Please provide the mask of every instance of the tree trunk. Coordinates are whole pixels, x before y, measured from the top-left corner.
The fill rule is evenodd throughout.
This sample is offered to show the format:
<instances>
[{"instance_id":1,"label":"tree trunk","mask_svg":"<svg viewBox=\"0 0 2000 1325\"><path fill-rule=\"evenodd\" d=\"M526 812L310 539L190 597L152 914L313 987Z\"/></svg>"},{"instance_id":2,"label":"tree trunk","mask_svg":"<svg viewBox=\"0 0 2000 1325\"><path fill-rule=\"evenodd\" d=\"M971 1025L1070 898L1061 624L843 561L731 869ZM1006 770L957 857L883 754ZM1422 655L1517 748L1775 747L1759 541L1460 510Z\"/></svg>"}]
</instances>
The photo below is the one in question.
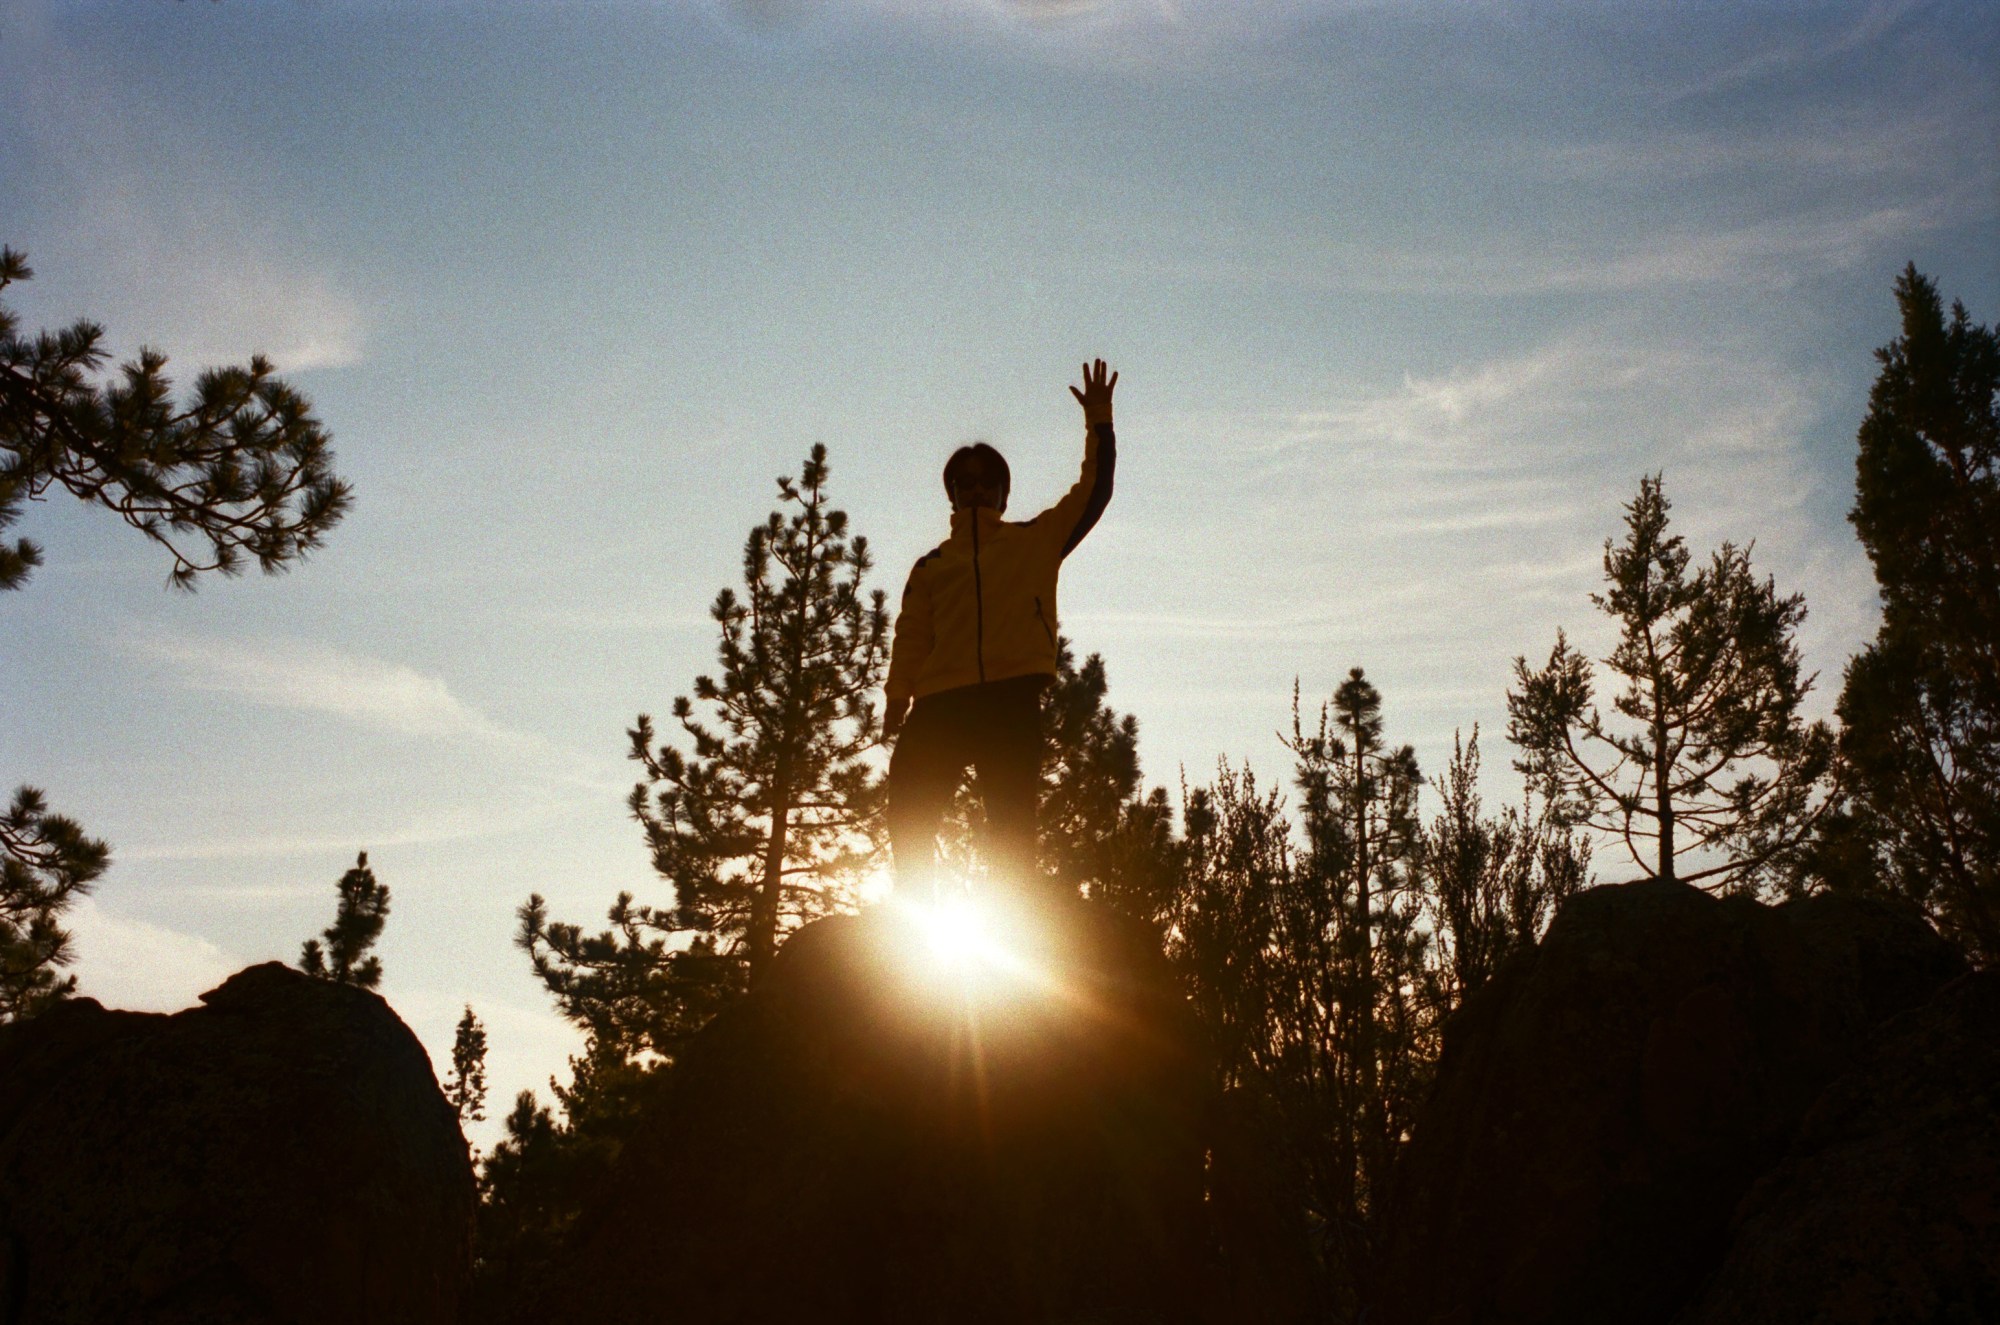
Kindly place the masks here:
<instances>
[{"instance_id":1,"label":"tree trunk","mask_svg":"<svg viewBox=\"0 0 2000 1325\"><path fill-rule=\"evenodd\" d=\"M774 778L770 812L771 827L764 858L762 879L753 898L749 923L749 977L754 983L775 954L783 879L783 866L787 850L791 793L788 769L782 762Z\"/></svg>"},{"instance_id":2,"label":"tree trunk","mask_svg":"<svg viewBox=\"0 0 2000 1325\"><path fill-rule=\"evenodd\" d=\"M1382 1175L1383 1111L1379 1085L1375 974L1372 927L1372 858L1368 827L1368 790L1365 779L1366 759L1357 725L1355 746L1356 902L1358 915L1357 970L1359 989L1356 1047L1362 1096L1363 1144L1359 1147L1370 1212L1376 1213Z\"/></svg>"},{"instance_id":3,"label":"tree trunk","mask_svg":"<svg viewBox=\"0 0 2000 1325\"><path fill-rule=\"evenodd\" d=\"M1656 874L1661 880L1672 881L1675 877L1675 843L1674 838L1675 814L1672 802L1667 737L1664 719L1656 716L1654 727L1655 756L1654 761L1656 812L1659 828L1658 846L1659 856Z\"/></svg>"}]
</instances>

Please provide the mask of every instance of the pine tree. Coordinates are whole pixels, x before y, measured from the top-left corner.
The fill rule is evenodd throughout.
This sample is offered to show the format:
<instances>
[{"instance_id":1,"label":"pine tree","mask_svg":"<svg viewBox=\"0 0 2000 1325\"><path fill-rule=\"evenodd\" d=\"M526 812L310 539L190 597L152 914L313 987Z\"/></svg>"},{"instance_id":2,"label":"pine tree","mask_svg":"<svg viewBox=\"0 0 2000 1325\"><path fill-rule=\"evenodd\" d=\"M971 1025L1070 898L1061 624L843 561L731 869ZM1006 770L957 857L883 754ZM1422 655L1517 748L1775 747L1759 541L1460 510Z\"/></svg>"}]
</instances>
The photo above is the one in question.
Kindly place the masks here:
<instances>
[{"instance_id":1,"label":"pine tree","mask_svg":"<svg viewBox=\"0 0 2000 1325\"><path fill-rule=\"evenodd\" d=\"M646 833L656 868L675 890L670 927L714 936L723 954L742 957L753 981L773 956L787 927L849 903L854 876L872 853L871 830L879 813L880 785L869 759L881 736L871 699L886 661L888 617L882 592L864 593L863 582L871 564L865 538L849 536L846 513L827 506L825 447L814 446L797 481L781 477L778 491L793 513L775 511L749 534L744 553L744 597L724 588L710 612L720 628L721 678L697 677L693 696L713 714L704 722L685 696L672 709L692 752L656 742L650 718L642 714L631 734L632 756L646 769L629 802Z\"/></svg>"},{"instance_id":2,"label":"pine tree","mask_svg":"<svg viewBox=\"0 0 2000 1325\"><path fill-rule=\"evenodd\" d=\"M603 1167L586 1163L549 1108L540 1105L532 1091L523 1090L505 1119L503 1137L479 1165L479 1203L475 1217L473 1270L464 1319L491 1322L547 1320L545 1295L552 1292L552 1273L563 1238L581 1206L583 1188L602 1176Z\"/></svg>"},{"instance_id":3,"label":"pine tree","mask_svg":"<svg viewBox=\"0 0 2000 1325\"><path fill-rule=\"evenodd\" d=\"M12 803L0 818L0 1024L29 1016L75 991L76 977L57 974L71 963L70 936L60 925L60 916L108 866L109 856L105 843L86 836L74 821L48 811L40 793L32 787L17 788Z\"/></svg>"},{"instance_id":4,"label":"pine tree","mask_svg":"<svg viewBox=\"0 0 2000 1325\"><path fill-rule=\"evenodd\" d=\"M237 573L247 556L268 573L283 569L317 546L350 506L351 489L332 473L329 438L304 397L277 377L266 359L201 374L190 403L174 405L164 355L147 348L106 384L93 379L106 360L101 326L82 320L59 332L22 338L15 313L0 303L0 531L15 522L24 503L58 484L83 501L106 507L168 551L172 561L169 583L191 589L201 572ZM40 559L40 548L25 539L0 547L0 590L19 588ZM22 254L0 248L0 289L33 276Z\"/></svg>"},{"instance_id":5,"label":"pine tree","mask_svg":"<svg viewBox=\"0 0 2000 1325\"><path fill-rule=\"evenodd\" d=\"M1627 511L1625 542L1605 544L1604 569L1609 591L1590 600L1619 624L1619 642L1603 663L1622 685L1611 704L1622 726L1602 714L1594 700L1594 666L1560 633L1546 665L1536 672L1517 656L1514 688L1508 692L1509 738L1523 753L1517 764L1566 824L1586 826L1620 844L1642 878L1676 879L1714 889L1756 891L1793 880L1819 813L1833 742L1823 723L1805 724L1797 711L1813 681L1802 675L1794 635L1806 612L1801 596L1779 597L1769 577L1760 583L1750 569L1749 550L1726 542L1691 576L1685 541L1668 531L1669 502L1656 475L1644 478Z\"/></svg>"},{"instance_id":6,"label":"pine tree","mask_svg":"<svg viewBox=\"0 0 2000 1325\"><path fill-rule=\"evenodd\" d=\"M1530 793L1521 806L1507 806L1498 818L1485 817L1478 788L1480 757L1476 724L1468 741L1454 736L1454 752L1438 788L1441 808L1423 833L1421 869L1430 931L1434 936L1439 1013L1449 1012L1493 975L1508 955L1532 946L1543 933L1557 906L1585 885L1589 874L1590 840L1566 829Z\"/></svg>"},{"instance_id":7,"label":"pine tree","mask_svg":"<svg viewBox=\"0 0 2000 1325\"><path fill-rule=\"evenodd\" d=\"M1421 987L1428 955L1426 935L1417 924L1418 792L1422 779L1412 747L1385 745L1380 694L1355 667L1307 729L1295 689L1291 740L1305 845L1280 923L1280 948L1312 955L1310 973L1318 988L1299 987L1300 1013L1325 1023L1315 1032L1330 1054L1323 1093L1336 1100L1334 1168L1318 1180L1327 1215L1354 1244L1343 1254L1351 1261L1365 1255L1366 1231L1379 1217L1398 1140L1415 1105L1426 1062L1427 1000Z\"/></svg>"},{"instance_id":8,"label":"pine tree","mask_svg":"<svg viewBox=\"0 0 2000 1325\"><path fill-rule=\"evenodd\" d=\"M19 521L24 504L59 486L80 500L107 507L170 553L169 584L191 589L201 572L236 573L248 555L268 573L281 570L318 545L351 504L350 488L332 474L328 436L303 396L279 379L265 360L202 374L189 404L175 406L164 355L146 349L111 381L96 380L106 360L101 326L82 320L59 332L22 337L16 313L0 301L0 533ZM56 975L72 959L59 916L109 865L108 849L66 817L49 813L41 790L22 785L0 823L0 1021L25 1016L74 990L76 980ZM43 555L32 539L0 540L0 592L23 587ZM0 290L34 275L22 254L0 247Z\"/></svg>"},{"instance_id":9,"label":"pine tree","mask_svg":"<svg viewBox=\"0 0 2000 1325\"><path fill-rule=\"evenodd\" d=\"M337 885L338 899L335 921L317 938L304 943L299 968L314 978L371 990L378 985L382 972L380 959L369 952L381 935L389 910L389 889L377 881L364 852L358 853L356 865L344 873Z\"/></svg>"},{"instance_id":10,"label":"pine tree","mask_svg":"<svg viewBox=\"0 0 2000 1325\"><path fill-rule=\"evenodd\" d=\"M484 1107L487 1094L486 1058L487 1038L485 1029L468 1003L456 1027L452 1055L452 1072L444 1088L445 1097L454 1107L462 1128L485 1119Z\"/></svg>"},{"instance_id":11,"label":"pine tree","mask_svg":"<svg viewBox=\"0 0 2000 1325\"><path fill-rule=\"evenodd\" d=\"M630 730L631 754L647 771L628 801L647 838L654 865L673 890L673 904L649 907L622 893L608 910L609 927L596 933L550 918L539 894L520 908L516 941L565 1016L585 1032L584 1051L571 1059L571 1082L555 1088L569 1123L615 1150L651 1087L649 1078L767 962L787 926L852 902L851 883L873 851L881 789L868 759L881 730L868 698L886 660L887 615L882 595L862 588L870 563L865 539L849 535L846 515L827 506L825 449L815 445L798 480L780 478L778 490L793 512L775 511L749 534L744 555L744 593L723 589L710 612L720 628L721 678L697 677L693 693L714 715L703 722L685 696L673 708L693 751L659 744L646 714Z\"/></svg>"},{"instance_id":12,"label":"pine tree","mask_svg":"<svg viewBox=\"0 0 2000 1325\"><path fill-rule=\"evenodd\" d=\"M2000 960L2000 471L2000 340L1956 302L1947 323L1937 289L1911 265L1895 284L1903 333L1877 352L1881 367L1858 438L1856 502L1850 517L1873 563L1884 611L1876 639L1849 663L1839 704L1842 785L1850 804L1844 827L1861 839L1863 859L1847 871L1865 886L1884 886L1921 904L1944 932L1984 965Z\"/></svg>"},{"instance_id":13,"label":"pine tree","mask_svg":"<svg viewBox=\"0 0 2000 1325\"><path fill-rule=\"evenodd\" d=\"M1184 838L1179 855L1178 888L1167 909L1168 952L1214 1055L1218 1087L1264 1089L1287 1028L1274 1029L1278 961L1310 957L1297 950L1277 951L1277 908L1294 872L1289 831L1278 792L1260 792L1253 772L1221 762L1211 785L1183 791Z\"/></svg>"}]
</instances>

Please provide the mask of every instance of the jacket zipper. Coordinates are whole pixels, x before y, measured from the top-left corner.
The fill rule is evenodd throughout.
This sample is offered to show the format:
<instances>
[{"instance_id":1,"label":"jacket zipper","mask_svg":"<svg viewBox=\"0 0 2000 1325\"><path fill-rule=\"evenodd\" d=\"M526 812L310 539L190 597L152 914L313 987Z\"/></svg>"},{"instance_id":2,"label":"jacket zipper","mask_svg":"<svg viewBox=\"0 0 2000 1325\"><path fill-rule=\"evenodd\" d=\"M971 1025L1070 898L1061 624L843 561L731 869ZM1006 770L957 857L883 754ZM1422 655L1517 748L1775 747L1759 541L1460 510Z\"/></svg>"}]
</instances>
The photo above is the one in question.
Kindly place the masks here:
<instances>
[{"instance_id":1,"label":"jacket zipper","mask_svg":"<svg viewBox=\"0 0 2000 1325\"><path fill-rule=\"evenodd\" d=\"M975 588L976 644L976 660L979 682L984 683L986 679L983 656L983 590L980 563L979 507L974 506L972 510L973 564Z\"/></svg>"},{"instance_id":2,"label":"jacket zipper","mask_svg":"<svg viewBox=\"0 0 2000 1325\"><path fill-rule=\"evenodd\" d=\"M1038 595L1034 600L1037 619L1042 625L1046 635L1053 649L1056 645L1056 638L1044 613L1041 600Z\"/></svg>"}]
</instances>

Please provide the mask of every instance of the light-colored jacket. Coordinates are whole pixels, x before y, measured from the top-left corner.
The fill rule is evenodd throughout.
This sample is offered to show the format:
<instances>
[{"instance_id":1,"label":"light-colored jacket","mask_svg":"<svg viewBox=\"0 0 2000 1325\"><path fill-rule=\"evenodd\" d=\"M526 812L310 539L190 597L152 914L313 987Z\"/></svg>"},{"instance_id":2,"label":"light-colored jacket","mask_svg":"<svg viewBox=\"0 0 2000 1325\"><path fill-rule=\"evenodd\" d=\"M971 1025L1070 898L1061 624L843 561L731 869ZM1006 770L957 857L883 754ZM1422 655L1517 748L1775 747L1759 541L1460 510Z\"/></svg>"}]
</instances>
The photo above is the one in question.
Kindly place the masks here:
<instances>
[{"instance_id":1,"label":"light-colored jacket","mask_svg":"<svg viewBox=\"0 0 2000 1325\"><path fill-rule=\"evenodd\" d=\"M896 624L886 695L892 709L904 698L918 698L967 685L1057 671L1057 579L1061 562L1093 527L1110 499L1116 459L1115 436L1110 422L1087 427L1081 475L1069 491L1050 508L1026 522L1007 521L991 508L954 509L949 539L916 561L907 582Z\"/></svg>"}]
</instances>

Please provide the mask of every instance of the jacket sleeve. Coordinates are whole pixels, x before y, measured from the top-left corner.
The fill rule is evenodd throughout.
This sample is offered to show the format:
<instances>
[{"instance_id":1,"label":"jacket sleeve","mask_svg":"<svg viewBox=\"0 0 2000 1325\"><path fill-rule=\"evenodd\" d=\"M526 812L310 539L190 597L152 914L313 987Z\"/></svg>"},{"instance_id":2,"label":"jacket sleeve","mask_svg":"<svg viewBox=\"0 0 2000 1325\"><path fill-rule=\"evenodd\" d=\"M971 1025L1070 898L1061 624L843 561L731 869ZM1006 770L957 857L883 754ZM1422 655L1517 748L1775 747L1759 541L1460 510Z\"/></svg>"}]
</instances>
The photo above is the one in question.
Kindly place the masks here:
<instances>
[{"instance_id":1,"label":"jacket sleeve","mask_svg":"<svg viewBox=\"0 0 2000 1325\"><path fill-rule=\"evenodd\" d=\"M921 562L911 572L906 584L895 626L889 670L885 685L885 697L891 705L912 696L917 679L933 649L934 638L930 592L920 573Z\"/></svg>"},{"instance_id":2,"label":"jacket sleeve","mask_svg":"<svg viewBox=\"0 0 2000 1325\"><path fill-rule=\"evenodd\" d=\"M1079 478L1069 491L1033 523L1049 528L1051 537L1058 541L1061 556L1066 557L1094 527L1111 498L1116 466L1116 440L1113 426L1109 421L1087 426L1083 461Z\"/></svg>"}]
</instances>

